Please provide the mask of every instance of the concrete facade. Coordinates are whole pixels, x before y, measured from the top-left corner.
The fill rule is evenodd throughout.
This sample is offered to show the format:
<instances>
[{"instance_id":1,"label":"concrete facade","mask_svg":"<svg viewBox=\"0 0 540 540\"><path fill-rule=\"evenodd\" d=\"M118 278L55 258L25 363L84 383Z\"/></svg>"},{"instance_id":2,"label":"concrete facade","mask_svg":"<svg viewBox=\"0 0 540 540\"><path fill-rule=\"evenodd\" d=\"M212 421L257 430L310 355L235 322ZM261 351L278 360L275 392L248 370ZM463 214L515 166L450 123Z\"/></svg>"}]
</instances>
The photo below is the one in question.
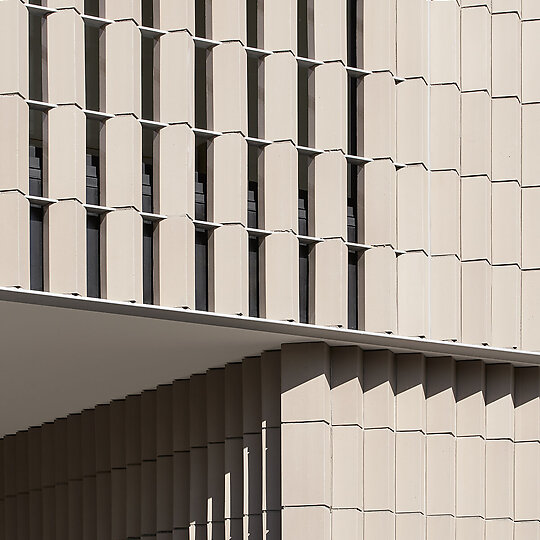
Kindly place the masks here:
<instances>
[{"instance_id":1,"label":"concrete facade","mask_svg":"<svg viewBox=\"0 0 540 540\"><path fill-rule=\"evenodd\" d=\"M201 538L332 539L501 539L535 540L540 533L540 367L519 367L443 357L430 359L421 354L395 354L388 350L364 351L358 347L330 347L324 343L293 344L166 385L5 437L0 442L3 484L0 500L3 510L3 538L17 538L21 531L29 538L158 538L163 540Z\"/></svg>"},{"instance_id":2,"label":"concrete facade","mask_svg":"<svg viewBox=\"0 0 540 540\"><path fill-rule=\"evenodd\" d=\"M223 360L218 368L201 365L141 394L101 397L86 411L64 410L64 417L15 433L0 430L0 540L154 538L158 540L264 538L270 540L540 539L540 379L538 366L501 360L500 350L540 354L540 176L537 171L540 117L540 8L534 0L101 0L0 1L0 290L32 292L45 303L63 295L88 300L88 306L150 305L156 312L174 310L298 324L425 340L434 354L396 354L390 344L376 351L325 343L293 344L282 341L274 351L258 340L255 357ZM499 351L492 360L443 356L438 341Z\"/></svg>"}]
</instances>

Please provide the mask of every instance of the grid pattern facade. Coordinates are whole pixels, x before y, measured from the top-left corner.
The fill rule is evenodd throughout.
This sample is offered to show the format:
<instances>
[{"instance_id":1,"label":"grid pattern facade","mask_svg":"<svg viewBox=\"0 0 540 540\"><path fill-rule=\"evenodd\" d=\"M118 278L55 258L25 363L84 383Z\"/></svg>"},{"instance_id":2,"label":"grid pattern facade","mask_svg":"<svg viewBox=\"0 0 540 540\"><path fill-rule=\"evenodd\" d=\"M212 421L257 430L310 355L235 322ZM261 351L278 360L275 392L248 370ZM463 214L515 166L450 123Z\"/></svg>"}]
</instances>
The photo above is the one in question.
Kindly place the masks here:
<instances>
[{"instance_id":1,"label":"grid pattern facade","mask_svg":"<svg viewBox=\"0 0 540 540\"><path fill-rule=\"evenodd\" d=\"M292 345L178 381L9 436L0 441L0 522L0 538L37 540L94 539L112 540L150 538L162 540L240 539L381 540L537 540L540 536L540 368L432 358L416 354L396 355L386 350L367 352L355 347L332 347L317 343Z\"/></svg>"},{"instance_id":2,"label":"grid pattern facade","mask_svg":"<svg viewBox=\"0 0 540 540\"><path fill-rule=\"evenodd\" d=\"M537 51L540 29L540 12L536 0L438 1L213 0L105 0L42 0L45 6L5 0L0 5L1 44L0 210L1 286L42 289L53 292L262 317L531 350L539 350L540 266L538 238L540 185L536 164L540 94Z\"/></svg>"}]
</instances>

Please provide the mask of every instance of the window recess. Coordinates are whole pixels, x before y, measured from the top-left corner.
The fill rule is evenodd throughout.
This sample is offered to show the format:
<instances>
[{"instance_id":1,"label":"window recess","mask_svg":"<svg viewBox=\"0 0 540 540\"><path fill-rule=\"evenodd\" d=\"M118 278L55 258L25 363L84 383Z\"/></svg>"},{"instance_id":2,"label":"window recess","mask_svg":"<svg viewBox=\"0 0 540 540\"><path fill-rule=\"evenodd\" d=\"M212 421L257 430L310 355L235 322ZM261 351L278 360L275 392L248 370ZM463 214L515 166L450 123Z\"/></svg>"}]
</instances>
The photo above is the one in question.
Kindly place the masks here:
<instances>
[{"instance_id":1,"label":"window recess","mask_svg":"<svg viewBox=\"0 0 540 540\"><path fill-rule=\"evenodd\" d=\"M358 272L359 252L355 251L349 251L348 256L348 328L358 330Z\"/></svg>"},{"instance_id":2,"label":"window recess","mask_svg":"<svg viewBox=\"0 0 540 540\"><path fill-rule=\"evenodd\" d=\"M310 288L309 284L310 280L310 255L312 246L301 242L299 245L299 323L309 323L310 295Z\"/></svg>"},{"instance_id":3,"label":"window recess","mask_svg":"<svg viewBox=\"0 0 540 540\"><path fill-rule=\"evenodd\" d=\"M201 228L196 228L195 235L195 309L203 311L208 311L208 249L209 231Z\"/></svg>"},{"instance_id":4,"label":"window recess","mask_svg":"<svg viewBox=\"0 0 540 540\"><path fill-rule=\"evenodd\" d=\"M44 63L43 52L43 41L45 33L44 29L45 19L42 14L31 9L28 14L28 44L29 48L28 52L29 70L29 99L37 101L44 101L44 90L43 80L44 76L43 67Z\"/></svg>"},{"instance_id":5,"label":"window recess","mask_svg":"<svg viewBox=\"0 0 540 540\"><path fill-rule=\"evenodd\" d=\"M154 188L153 184L154 174L154 143L156 135L154 131L143 127L142 134L142 147L143 151L142 164L142 211L146 213L154 213L154 196L153 192Z\"/></svg>"},{"instance_id":6,"label":"window recess","mask_svg":"<svg viewBox=\"0 0 540 540\"><path fill-rule=\"evenodd\" d=\"M154 304L154 223L146 219L143 223L143 303L148 304Z\"/></svg>"},{"instance_id":7,"label":"window recess","mask_svg":"<svg viewBox=\"0 0 540 540\"><path fill-rule=\"evenodd\" d=\"M208 213L207 210L207 202L208 198L207 193L207 166L208 144L207 140L196 136L195 149L196 154L195 165L195 219L201 221L206 221Z\"/></svg>"},{"instance_id":8,"label":"window recess","mask_svg":"<svg viewBox=\"0 0 540 540\"><path fill-rule=\"evenodd\" d=\"M30 286L31 290L44 291L44 286L44 214L45 210L42 206L30 205Z\"/></svg>"},{"instance_id":9,"label":"window recess","mask_svg":"<svg viewBox=\"0 0 540 540\"><path fill-rule=\"evenodd\" d=\"M100 215L87 213L87 220L87 297L101 298L101 244L100 239L101 223L101 219Z\"/></svg>"},{"instance_id":10,"label":"window recess","mask_svg":"<svg viewBox=\"0 0 540 540\"><path fill-rule=\"evenodd\" d=\"M260 312L260 254L259 256L261 239L255 236L250 236L249 241L249 303L249 317L260 317Z\"/></svg>"}]
</instances>

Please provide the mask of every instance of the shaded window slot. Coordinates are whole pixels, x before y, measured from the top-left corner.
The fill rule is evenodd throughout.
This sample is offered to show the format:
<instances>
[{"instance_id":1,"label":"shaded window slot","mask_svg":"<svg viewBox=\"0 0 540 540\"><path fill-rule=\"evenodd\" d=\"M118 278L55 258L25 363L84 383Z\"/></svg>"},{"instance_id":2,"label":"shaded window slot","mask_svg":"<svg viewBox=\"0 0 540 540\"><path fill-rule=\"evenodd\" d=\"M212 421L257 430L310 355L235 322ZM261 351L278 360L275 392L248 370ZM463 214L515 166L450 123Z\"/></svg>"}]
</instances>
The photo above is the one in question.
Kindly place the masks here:
<instances>
[{"instance_id":1,"label":"shaded window slot","mask_svg":"<svg viewBox=\"0 0 540 540\"><path fill-rule=\"evenodd\" d=\"M100 245L100 215L87 215L87 296L97 298L101 297Z\"/></svg>"},{"instance_id":2,"label":"shaded window slot","mask_svg":"<svg viewBox=\"0 0 540 540\"><path fill-rule=\"evenodd\" d=\"M33 196L43 196L44 192L44 166L43 143L43 128L46 116L44 112L33 109L29 109L29 194Z\"/></svg>"},{"instance_id":3,"label":"shaded window slot","mask_svg":"<svg viewBox=\"0 0 540 540\"><path fill-rule=\"evenodd\" d=\"M206 70L207 54L207 50L200 48L195 48L195 127L202 129L207 129L207 75Z\"/></svg>"},{"instance_id":4,"label":"shaded window slot","mask_svg":"<svg viewBox=\"0 0 540 540\"><path fill-rule=\"evenodd\" d=\"M248 56L247 61L248 102L248 136L258 138L259 134L259 71L260 63L259 58Z\"/></svg>"},{"instance_id":5,"label":"shaded window slot","mask_svg":"<svg viewBox=\"0 0 540 540\"><path fill-rule=\"evenodd\" d=\"M299 321L302 323L309 323L309 285L310 273L309 264L310 246L301 244L299 246Z\"/></svg>"},{"instance_id":6,"label":"shaded window slot","mask_svg":"<svg viewBox=\"0 0 540 540\"><path fill-rule=\"evenodd\" d=\"M100 203L100 135L101 123L97 120L87 119L86 124L86 204L99 205Z\"/></svg>"},{"instance_id":7,"label":"shaded window slot","mask_svg":"<svg viewBox=\"0 0 540 540\"><path fill-rule=\"evenodd\" d=\"M154 300L154 230L154 223L145 220L143 223L143 303L148 304L153 304Z\"/></svg>"},{"instance_id":8,"label":"shaded window slot","mask_svg":"<svg viewBox=\"0 0 540 540\"><path fill-rule=\"evenodd\" d=\"M100 12L99 7L100 0L84 0L84 13L87 15L98 17L100 16Z\"/></svg>"},{"instance_id":9,"label":"shaded window slot","mask_svg":"<svg viewBox=\"0 0 540 540\"><path fill-rule=\"evenodd\" d=\"M249 47L258 48L258 0L247 0L247 46Z\"/></svg>"},{"instance_id":10,"label":"shaded window slot","mask_svg":"<svg viewBox=\"0 0 540 540\"><path fill-rule=\"evenodd\" d=\"M249 240L249 317L259 317L260 310L259 307L259 253L259 239L255 237L251 237Z\"/></svg>"},{"instance_id":11,"label":"shaded window slot","mask_svg":"<svg viewBox=\"0 0 540 540\"><path fill-rule=\"evenodd\" d=\"M355 165L348 164L347 169L347 241L350 242L356 243L358 239L357 223L358 205L358 167Z\"/></svg>"},{"instance_id":12,"label":"shaded window slot","mask_svg":"<svg viewBox=\"0 0 540 540\"><path fill-rule=\"evenodd\" d=\"M303 57L309 57L308 23L308 0L297 0L297 55Z\"/></svg>"},{"instance_id":13,"label":"shaded window slot","mask_svg":"<svg viewBox=\"0 0 540 540\"><path fill-rule=\"evenodd\" d=\"M359 85L358 79L349 76L348 81L348 150L350 155L358 155L358 83Z\"/></svg>"},{"instance_id":14,"label":"shaded window slot","mask_svg":"<svg viewBox=\"0 0 540 540\"><path fill-rule=\"evenodd\" d=\"M142 212L153 213L154 209L153 198L153 187L154 165L153 153L154 139L155 135L154 132L148 129L143 129L142 137L143 141L142 179Z\"/></svg>"},{"instance_id":15,"label":"shaded window slot","mask_svg":"<svg viewBox=\"0 0 540 540\"><path fill-rule=\"evenodd\" d=\"M205 230L200 230L198 228L195 232L195 306L197 310L208 311L208 232Z\"/></svg>"},{"instance_id":16,"label":"shaded window slot","mask_svg":"<svg viewBox=\"0 0 540 540\"><path fill-rule=\"evenodd\" d=\"M29 98L33 100L43 101L43 58L42 41L44 33L43 28L44 20L42 16L33 12L29 12L28 16L29 32L29 39L28 43L29 47Z\"/></svg>"},{"instance_id":17,"label":"shaded window slot","mask_svg":"<svg viewBox=\"0 0 540 540\"><path fill-rule=\"evenodd\" d=\"M258 169L258 163L260 151L256 146L248 146L248 227L253 228L258 228L259 224L258 215Z\"/></svg>"},{"instance_id":18,"label":"shaded window slot","mask_svg":"<svg viewBox=\"0 0 540 540\"><path fill-rule=\"evenodd\" d=\"M36 206L30 206L30 288L33 290L44 291L44 277L43 273L44 265L44 254L43 229L44 211L42 207Z\"/></svg>"},{"instance_id":19,"label":"shaded window slot","mask_svg":"<svg viewBox=\"0 0 540 540\"><path fill-rule=\"evenodd\" d=\"M146 27L153 28L154 26L154 5L153 7L154 1L152 0L142 0L142 25Z\"/></svg>"},{"instance_id":20,"label":"shaded window slot","mask_svg":"<svg viewBox=\"0 0 540 540\"><path fill-rule=\"evenodd\" d=\"M195 172L195 219L205 221L207 220L207 157L208 145L207 140L196 138L196 149Z\"/></svg>"},{"instance_id":21,"label":"shaded window slot","mask_svg":"<svg viewBox=\"0 0 540 540\"><path fill-rule=\"evenodd\" d=\"M310 76L313 69L300 65L298 67L298 85L297 89L298 97L297 107L298 137L298 145L310 147Z\"/></svg>"},{"instance_id":22,"label":"shaded window slot","mask_svg":"<svg viewBox=\"0 0 540 540\"><path fill-rule=\"evenodd\" d=\"M347 5L347 19L348 23L347 28L347 62L349 67L358 67L358 30L357 32L358 24L358 0L348 0Z\"/></svg>"},{"instance_id":23,"label":"shaded window slot","mask_svg":"<svg viewBox=\"0 0 540 540\"><path fill-rule=\"evenodd\" d=\"M358 329L358 252L349 252L348 255L348 329Z\"/></svg>"},{"instance_id":24,"label":"shaded window slot","mask_svg":"<svg viewBox=\"0 0 540 540\"><path fill-rule=\"evenodd\" d=\"M100 47L99 43L102 30L88 24L85 27L85 79L86 101L86 109L100 111L100 58L99 51Z\"/></svg>"},{"instance_id":25,"label":"shaded window slot","mask_svg":"<svg viewBox=\"0 0 540 540\"><path fill-rule=\"evenodd\" d=\"M148 37L142 36L141 51L142 103L142 118L148 120L154 120L154 55L155 39Z\"/></svg>"},{"instance_id":26,"label":"shaded window slot","mask_svg":"<svg viewBox=\"0 0 540 540\"><path fill-rule=\"evenodd\" d=\"M207 0L195 0L195 34L197 37L206 38L206 22Z\"/></svg>"},{"instance_id":27,"label":"shaded window slot","mask_svg":"<svg viewBox=\"0 0 540 540\"><path fill-rule=\"evenodd\" d=\"M298 234L305 236L309 234L309 211L308 190L310 157L300 153L298 156Z\"/></svg>"}]
</instances>

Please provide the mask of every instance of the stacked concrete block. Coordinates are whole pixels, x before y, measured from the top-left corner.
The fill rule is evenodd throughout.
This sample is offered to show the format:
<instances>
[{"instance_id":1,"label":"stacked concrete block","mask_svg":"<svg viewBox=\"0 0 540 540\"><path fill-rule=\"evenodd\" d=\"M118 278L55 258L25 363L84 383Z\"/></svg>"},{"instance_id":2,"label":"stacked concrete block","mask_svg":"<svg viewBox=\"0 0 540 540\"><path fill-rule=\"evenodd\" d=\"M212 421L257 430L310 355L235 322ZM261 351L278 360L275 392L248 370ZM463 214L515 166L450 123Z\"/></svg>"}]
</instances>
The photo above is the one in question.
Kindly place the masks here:
<instances>
[{"instance_id":1,"label":"stacked concrete block","mask_svg":"<svg viewBox=\"0 0 540 540\"><path fill-rule=\"evenodd\" d=\"M347 257L349 250L360 250L358 269L359 329L507 347L538 348L533 327L540 314L536 299L538 187L537 158L540 88L536 72L540 13L533 0L411 2L405 7L395 0L367 0L357 5L357 26L350 25L347 2L307 1L307 20L298 17L305 4L291 0L260 1L253 19L252 5L242 0L203 3L154 0L151 24L142 20L149 6L140 0L99 1L100 22L86 18L82 0L49 0L38 10L15 0L4 0L0 6L2 37L0 100L0 190L20 220L4 242L13 257L0 274L1 286L27 286L28 227L22 225L22 199L8 191L28 196L28 149L29 109L43 113L43 190L47 246L44 287L48 292L85 295L84 206L85 202L85 118L101 112L100 167L102 229L102 296L119 301L139 301L142 260L141 221L154 219L154 303L168 307L195 308L195 230L208 229L208 309L229 314L249 314L249 238L247 208L248 175L258 175L258 228L263 230L259 253L260 316L297 322L299 318L299 244L310 242L309 323L347 327ZM143 216L141 171L143 128L155 130L153 180L154 216ZM207 185L208 224L195 223L196 136L209 140L206 163ZM99 111L85 111L94 66L89 70L85 40L91 25L99 25ZM308 152L311 162L308 185L308 237L298 239L298 165ZM347 245L347 173L352 164L358 169L357 242L365 247ZM29 46L29 19L41 16L41 104L30 99L29 85L40 59L28 59L37 49ZM308 87L308 149L300 148L299 113L299 67L310 71ZM143 83L143 39L153 39L153 81ZM143 94L151 85L155 125L141 119ZM258 88L248 90L248 65L253 54L258 57ZM195 125L196 104L205 97L206 131ZM248 112L257 109L257 141L248 136ZM256 145L260 154L257 174L248 171L248 156ZM349 96L357 82L357 118L352 122ZM196 90L196 69L204 69L205 88ZM69 243L69 272L64 271L63 241ZM127 258L120 258L110 245L129 246ZM204 68L195 68L196 49L205 56ZM74 230L68 239L63 228L69 220ZM196 37L195 25L204 26L204 38ZM259 50L247 47L248 35L254 40Z\"/></svg>"}]
</instances>

